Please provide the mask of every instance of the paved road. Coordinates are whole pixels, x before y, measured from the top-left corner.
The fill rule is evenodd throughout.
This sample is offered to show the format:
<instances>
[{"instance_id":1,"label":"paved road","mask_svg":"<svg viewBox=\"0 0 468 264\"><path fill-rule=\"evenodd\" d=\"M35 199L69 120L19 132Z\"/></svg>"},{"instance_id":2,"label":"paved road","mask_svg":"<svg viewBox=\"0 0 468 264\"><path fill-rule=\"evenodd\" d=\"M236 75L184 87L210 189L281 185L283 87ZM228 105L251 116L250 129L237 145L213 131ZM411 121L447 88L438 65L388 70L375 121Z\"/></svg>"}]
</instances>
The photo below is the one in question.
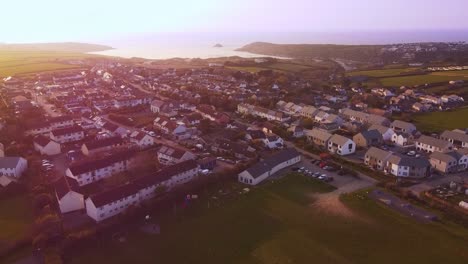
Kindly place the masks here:
<instances>
[{"instance_id":1,"label":"paved road","mask_svg":"<svg viewBox=\"0 0 468 264\"><path fill-rule=\"evenodd\" d=\"M420 221L432 221L437 219L436 215L421 208L415 206L389 193L379 190L373 190L369 195L369 197L375 200L383 203L389 207L403 214L411 217L416 219Z\"/></svg>"}]
</instances>

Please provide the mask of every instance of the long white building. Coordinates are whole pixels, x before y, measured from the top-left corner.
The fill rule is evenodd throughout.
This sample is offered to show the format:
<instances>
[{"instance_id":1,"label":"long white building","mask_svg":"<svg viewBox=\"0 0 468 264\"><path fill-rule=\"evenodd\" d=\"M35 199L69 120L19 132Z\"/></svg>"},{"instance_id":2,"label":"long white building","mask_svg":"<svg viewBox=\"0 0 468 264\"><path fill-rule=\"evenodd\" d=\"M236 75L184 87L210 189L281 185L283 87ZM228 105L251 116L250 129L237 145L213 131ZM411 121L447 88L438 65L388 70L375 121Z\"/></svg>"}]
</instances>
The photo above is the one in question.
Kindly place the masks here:
<instances>
[{"instance_id":1,"label":"long white building","mask_svg":"<svg viewBox=\"0 0 468 264\"><path fill-rule=\"evenodd\" d=\"M282 169L297 163L301 161L301 154L294 149L290 148L281 151L271 156L264 160L257 163L251 167L244 171L239 174L238 177L239 182L251 185L256 185L275 173Z\"/></svg>"},{"instance_id":2,"label":"long white building","mask_svg":"<svg viewBox=\"0 0 468 264\"><path fill-rule=\"evenodd\" d=\"M157 188L162 186L162 192L166 192L178 185L184 184L194 180L198 175L199 167L195 160L188 160L172 166L167 167L156 173L138 178L131 183L123 185L118 187L89 197L85 201L87 215L97 222L104 220L108 218L124 212L131 206L136 206L141 202L157 195Z\"/></svg>"}]
</instances>

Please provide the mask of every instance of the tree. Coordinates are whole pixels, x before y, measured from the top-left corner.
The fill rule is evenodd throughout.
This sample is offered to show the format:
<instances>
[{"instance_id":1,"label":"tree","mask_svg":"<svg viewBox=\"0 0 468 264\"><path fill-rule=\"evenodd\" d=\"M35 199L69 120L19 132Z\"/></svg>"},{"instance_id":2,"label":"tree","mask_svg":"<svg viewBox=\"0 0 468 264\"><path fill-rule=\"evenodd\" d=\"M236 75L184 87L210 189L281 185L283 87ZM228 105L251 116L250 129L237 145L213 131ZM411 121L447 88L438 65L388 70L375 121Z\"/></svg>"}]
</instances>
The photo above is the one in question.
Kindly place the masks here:
<instances>
[{"instance_id":1,"label":"tree","mask_svg":"<svg viewBox=\"0 0 468 264\"><path fill-rule=\"evenodd\" d=\"M210 120L206 119L202 119L204 120L201 120L199 125L198 127L200 131L204 134L206 134L210 132L211 132L211 124Z\"/></svg>"}]
</instances>

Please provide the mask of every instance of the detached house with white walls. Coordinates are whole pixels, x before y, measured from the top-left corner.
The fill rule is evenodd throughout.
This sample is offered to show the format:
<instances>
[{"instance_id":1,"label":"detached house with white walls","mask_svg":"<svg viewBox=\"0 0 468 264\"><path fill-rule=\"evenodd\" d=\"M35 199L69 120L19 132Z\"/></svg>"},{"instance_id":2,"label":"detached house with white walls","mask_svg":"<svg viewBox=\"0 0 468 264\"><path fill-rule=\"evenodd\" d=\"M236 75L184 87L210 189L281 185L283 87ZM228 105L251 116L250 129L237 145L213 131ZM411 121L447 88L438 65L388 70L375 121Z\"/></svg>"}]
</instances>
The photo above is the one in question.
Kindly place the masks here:
<instances>
[{"instance_id":1,"label":"detached house with white walls","mask_svg":"<svg viewBox=\"0 0 468 264\"><path fill-rule=\"evenodd\" d=\"M328 141L328 149L331 153L335 153L342 156L347 155L354 153L356 149L356 145L354 141L341 135L333 134Z\"/></svg>"}]
</instances>

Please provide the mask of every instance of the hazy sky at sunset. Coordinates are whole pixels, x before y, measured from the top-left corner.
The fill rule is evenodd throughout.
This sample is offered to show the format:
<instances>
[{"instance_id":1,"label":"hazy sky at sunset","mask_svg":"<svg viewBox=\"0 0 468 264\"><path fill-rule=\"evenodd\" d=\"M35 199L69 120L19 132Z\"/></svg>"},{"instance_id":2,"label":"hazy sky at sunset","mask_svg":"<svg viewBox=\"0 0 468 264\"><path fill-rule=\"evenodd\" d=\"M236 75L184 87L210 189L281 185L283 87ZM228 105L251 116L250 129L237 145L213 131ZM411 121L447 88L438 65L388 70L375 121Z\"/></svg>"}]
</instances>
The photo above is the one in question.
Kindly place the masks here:
<instances>
[{"instance_id":1,"label":"hazy sky at sunset","mask_svg":"<svg viewBox=\"0 0 468 264\"><path fill-rule=\"evenodd\" d=\"M468 0L294 0L137 0L125 1L121 0L1 0L0 31L0 42L79 41L133 33L164 32L326 32L333 31L337 32L357 30L361 31L384 30L409 30L468 29L468 20L465 15L468 8Z\"/></svg>"}]
</instances>

